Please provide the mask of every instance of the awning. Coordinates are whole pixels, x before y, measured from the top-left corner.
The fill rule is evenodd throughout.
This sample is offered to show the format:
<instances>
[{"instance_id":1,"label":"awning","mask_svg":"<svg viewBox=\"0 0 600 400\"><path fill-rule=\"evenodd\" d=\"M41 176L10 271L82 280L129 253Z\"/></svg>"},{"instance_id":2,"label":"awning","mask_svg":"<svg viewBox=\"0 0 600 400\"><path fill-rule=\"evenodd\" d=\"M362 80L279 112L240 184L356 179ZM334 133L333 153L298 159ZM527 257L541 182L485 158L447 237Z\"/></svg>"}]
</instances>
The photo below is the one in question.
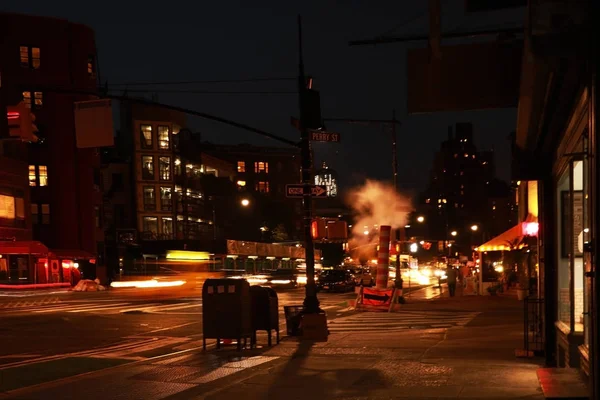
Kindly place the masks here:
<instances>
[{"instance_id":1,"label":"awning","mask_svg":"<svg viewBox=\"0 0 600 400\"><path fill-rule=\"evenodd\" d=\"M49 257L52 258L69 259L86 260L95 259L96 257L95 255L86 251L77 249L54 249L50 251Z\"/></svg>"},{"instance_id":2,"label":"awning","mask_svg":"<svg viewBox=\"0 0 600 400\"><path fill-rule=\"evenodd\" d=\"M49 250L47 247L40 242L36 241L0 241L0 254L22 254L39 255L46 256Z\"/></svg>"},{"instance_id":3,"label":"awning","mask_svg":"<svg viewBox=\"0 0 600 400\"><path fill-rule=\"evenodd\" d=\"M533 236L537 236L538 218L532 214L528 214L526 220L499 235L475 249L477 252L494 251L509 251L522 249L527 245L524 241L528 234ZM532 224L534 224L536 228L531 231L529 229Z\"/></svg>"}]
</instances>

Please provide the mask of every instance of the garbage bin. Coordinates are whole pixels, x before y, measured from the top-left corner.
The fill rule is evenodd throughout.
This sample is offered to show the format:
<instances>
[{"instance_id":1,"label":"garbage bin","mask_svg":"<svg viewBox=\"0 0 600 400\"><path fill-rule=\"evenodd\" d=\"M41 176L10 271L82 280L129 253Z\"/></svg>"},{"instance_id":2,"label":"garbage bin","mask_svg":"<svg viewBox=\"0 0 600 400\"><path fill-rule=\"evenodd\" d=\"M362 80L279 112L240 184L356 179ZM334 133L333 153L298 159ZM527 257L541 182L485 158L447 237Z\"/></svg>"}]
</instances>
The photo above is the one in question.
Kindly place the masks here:
<instances>
[{"instance_id":1,"label":"garbage bin","mask_svg":"<svg viewBox=\"0 0 600 400\"><path fill-rule=\"evenodd\" d=\"M250 285L245 279L207 279L204 284L202 293L203 305L203 348L206 349L206 339L216 339L219 349L221 339L233 339L237 340L238 351L242 349L242 338L245 346L248 338L252 341L253 336Z\"/></svg>"},{"instance_id":2,"label":"garbage bin","mask_svg":"<svg viewBox=\"0 0 600 400\"><path fill-rule=\"evenodd\" d=\"M302 334L301 328L302 314L305 309L303 305L296 305L294 306L284 306L284 312L286 320L286 325L287 335L292 336L301 336Z\"/></svg>"},{"instance_id":3,"label":"garbage bin","mask_svg":"<svg viewBox=\"0 0 600 400\"><path fill-rule=\"evenodd\" d=\"M275 330L276 334L277 343L279 343L279 317L278 298L277 294L272 288L259 286L255 285L250 287L252 310L253 341L256 345L256 331L261 330L267 331L268 335L268 345L272 346L272 331Z\"/></svg>"}]
</instances>

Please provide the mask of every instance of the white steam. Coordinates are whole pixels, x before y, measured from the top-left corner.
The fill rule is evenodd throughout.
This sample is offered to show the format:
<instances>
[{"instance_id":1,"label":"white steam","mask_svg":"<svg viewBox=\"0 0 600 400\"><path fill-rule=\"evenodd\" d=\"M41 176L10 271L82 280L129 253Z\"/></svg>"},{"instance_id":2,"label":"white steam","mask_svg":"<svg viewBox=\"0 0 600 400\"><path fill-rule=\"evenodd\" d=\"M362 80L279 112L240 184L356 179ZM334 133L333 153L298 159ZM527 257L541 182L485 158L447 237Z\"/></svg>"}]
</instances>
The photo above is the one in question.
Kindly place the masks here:
<instances>
[{"instance_id":1,"label":"white steam","mask_svg":"<svg viewBox=\"0 0 600 400\"><path fill-rule=\"evenodd\" d=\"M378 228L383 225L388 225L395 229L405 226L412 208L412 204L409 197L397 193L392 185L368 179L365 184L350 191L347 197L347 203L355 211L356 219L352 228L349 246L352 257L357 258L368 258L374 256L373 247L378 241ZM392 239L396 234L392 233Z\"/></svg>"}]
</instances>

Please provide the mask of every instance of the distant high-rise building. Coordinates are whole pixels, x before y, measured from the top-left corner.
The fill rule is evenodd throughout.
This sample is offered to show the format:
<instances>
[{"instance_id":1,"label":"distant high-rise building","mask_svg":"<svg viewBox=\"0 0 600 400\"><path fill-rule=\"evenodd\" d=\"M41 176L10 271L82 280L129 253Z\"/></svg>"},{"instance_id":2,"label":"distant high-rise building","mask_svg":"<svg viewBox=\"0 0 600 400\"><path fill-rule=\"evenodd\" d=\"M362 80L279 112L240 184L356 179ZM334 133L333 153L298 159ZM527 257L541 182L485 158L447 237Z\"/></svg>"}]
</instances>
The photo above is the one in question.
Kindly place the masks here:
<instances>
[{"instance_id":1,"label":"distant high-rise building","mask_svg":"<svg viewBox=\"0 0 600 400\"><path fill-rule=\"evenodd\" d=\"M457 231L457 236L471 239L464 242L475 243L498 234L511 227L514 222L511 212L513 212L511 192L508 184L496 178L494 156L494 151L479 151L474 143L472 123L457 123L455 130L449 127L447 140L443 142L435 156L428 187L421 195L421 207L427 215L427 230L432 239L449 240L451 231ZM477 225L477 232L470 229L473 225Z\"/></svg>"}]
</instances>

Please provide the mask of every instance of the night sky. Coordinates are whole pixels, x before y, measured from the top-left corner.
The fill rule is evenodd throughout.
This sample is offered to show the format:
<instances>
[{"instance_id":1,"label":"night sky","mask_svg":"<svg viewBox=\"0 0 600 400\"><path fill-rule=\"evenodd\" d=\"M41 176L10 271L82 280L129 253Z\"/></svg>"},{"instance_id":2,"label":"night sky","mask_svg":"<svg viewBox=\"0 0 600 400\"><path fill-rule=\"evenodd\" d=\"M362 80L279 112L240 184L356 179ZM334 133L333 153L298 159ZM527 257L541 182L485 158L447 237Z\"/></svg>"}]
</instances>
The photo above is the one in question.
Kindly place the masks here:
<instances>
[{"instance_id":1,"label":"night sky","mask_svg":"<svg viewBox=\"0 0 600 400\"><path fill-rule=\"evenodd\" d=\"M111 90L124 89L121 83L244 79L253 78L293 78L297 76L297 13L303 15L306 73L315 77L315 87L320 90L323 116L380 119L391 118L393 108L403 123L399 132L400 184L406 189L422 189L428 177L434 153L447 135L447 127L457 122L474 122L475 141L481 150L495 148L499 177L508 180L510 151L507 136L515 128L516 109L414 115L406 116L406 48L427 46L423 42L354 47L348 47L347 40L371 38L389 31L397 35L428 32L427 1L224 1L214 2L170 1L166 2L114 1L97 2L31 0L20 2L3 1L0 10L63 18L91 26L96 32L101 79L108 82ZM154 86L160 102L191 108L248 124L293 139L299 134L290 124L290 116L298 114L297 96L293 93L263 94L230 94L166 93L165 90L202 91L253 91L294 92L296 83L293 79L271 82ZM377 126L365 127L331 122L326 128L342 133L342 144L316 145L317 164L324 160L339 172L342 185L358 184L363 178L392 179L390 137ZM442 25L445 32L516 26L523 20L523 9L486 14L465 15L462 8L463 0L442 0ZM190 128L202 132L207 140L224 143L278 144L250 133L191 117ZM153 89L146 86L128 86L130 95L150 95L132 91Z\"/></svg>"}]
</instances>

